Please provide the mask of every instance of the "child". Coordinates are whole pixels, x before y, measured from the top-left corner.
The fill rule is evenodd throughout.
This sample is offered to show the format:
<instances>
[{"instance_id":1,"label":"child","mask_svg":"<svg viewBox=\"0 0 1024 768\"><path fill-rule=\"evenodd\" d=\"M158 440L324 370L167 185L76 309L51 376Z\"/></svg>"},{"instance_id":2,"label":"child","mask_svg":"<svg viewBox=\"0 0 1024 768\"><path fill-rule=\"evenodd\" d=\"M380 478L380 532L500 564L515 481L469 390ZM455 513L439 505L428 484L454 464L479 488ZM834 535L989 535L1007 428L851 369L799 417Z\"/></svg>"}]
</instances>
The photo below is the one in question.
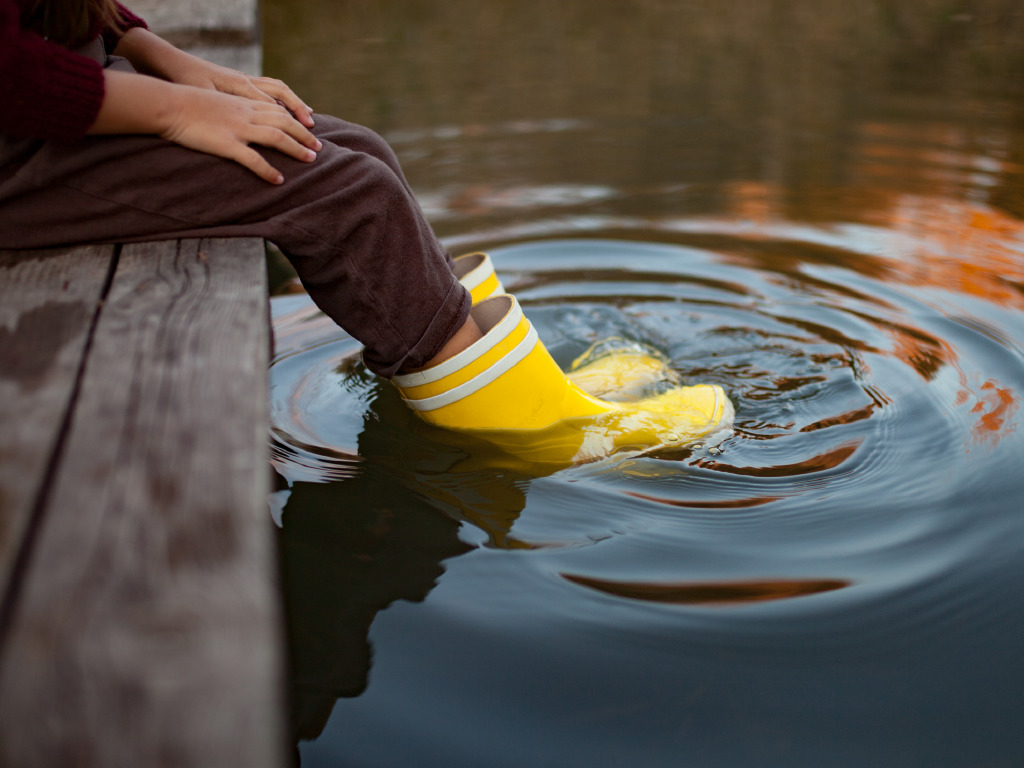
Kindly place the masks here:
<instances>
[{"instance_id":1,"label":"child","mask_svg":"<svg viewBox=\"0 0 1024 768\"><path fill-rule=\"evenodd\" d=\"M370 130L332 117L316 115L282 81L244 75L184 53L148 31L144 21L113 0L0 0L0 249L24 249L90 242L125 242L192 237L256 236L275 242L289 258L314 302L363 345L365 365L383 377L394 378L408 403L427 420L448 428L537 430L576 417L590 420L623 408L594 399L571 385L552 361L513 298L503 294L483 301L471 312L471 296L454 275L454 263L431 230L389 146ZM655 446L671 437L702 435L728 421L732 409L719 387L696 387L657 412L656 426L633 431L601 452L632 442ZM584 434L574 421L557 457L572 460L581 449ZM687 412L681 423L673 411L679 407Z\"/></svg>"},{"instance_id":2,"label":"child","mask_svg":"<svg viewBox=\"0 0 1024 768\"><path fill-rule=\"evenodd\" d=\"M448 257L426 222L389 147L368 129L322 115L314 122L311 111L283 82L249 77L183 53L147 30L143 21L112 0L0 0L0 104L0 231L0 248L33 248L85 242L124 242L185 237L258 236L275 242L290 256L307 290L322 309L366 345L366 365L387 378L400 370L426 366L454 339L456 348L477 335L468 319L470 301L447 265ZM64 19L81 17L91 21L69 29Z\"/></svg>"}]
</instances>

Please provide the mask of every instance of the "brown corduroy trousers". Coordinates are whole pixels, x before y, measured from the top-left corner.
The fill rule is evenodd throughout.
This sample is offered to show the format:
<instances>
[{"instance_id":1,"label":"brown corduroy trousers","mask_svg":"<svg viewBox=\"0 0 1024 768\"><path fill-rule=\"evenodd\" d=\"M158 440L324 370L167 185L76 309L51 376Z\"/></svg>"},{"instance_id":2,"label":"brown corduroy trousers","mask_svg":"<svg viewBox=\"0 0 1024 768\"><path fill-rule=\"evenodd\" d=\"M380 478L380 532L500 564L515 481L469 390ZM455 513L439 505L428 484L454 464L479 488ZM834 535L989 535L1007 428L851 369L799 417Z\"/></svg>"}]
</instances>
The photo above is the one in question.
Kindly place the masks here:
<instances>
[{"instance_id":1,"label":"brown corduroy trousers","mask_svg":"<svg viewBox=\"0 0 1024 768\"><path fill-rule=\"evenodd\" d=\"M471 299L451 272L451 258L438 241L413 194L389 145L369 129L328 116L316 115L314 133L324 145L315 162L306 164L272 150L256 147L286 176L284 185L271 185L236 163L148 136L97 136L66 144L0 136L0 249L28 249L83 243L126 242L195 237L256 236L275 242L288 257L313 300L330 317L364 345L364 362L383 377L420 366L436 354L467 318ZM103 56L106 67L131 68L124 60Z\"/></svg>"}]
</instances>

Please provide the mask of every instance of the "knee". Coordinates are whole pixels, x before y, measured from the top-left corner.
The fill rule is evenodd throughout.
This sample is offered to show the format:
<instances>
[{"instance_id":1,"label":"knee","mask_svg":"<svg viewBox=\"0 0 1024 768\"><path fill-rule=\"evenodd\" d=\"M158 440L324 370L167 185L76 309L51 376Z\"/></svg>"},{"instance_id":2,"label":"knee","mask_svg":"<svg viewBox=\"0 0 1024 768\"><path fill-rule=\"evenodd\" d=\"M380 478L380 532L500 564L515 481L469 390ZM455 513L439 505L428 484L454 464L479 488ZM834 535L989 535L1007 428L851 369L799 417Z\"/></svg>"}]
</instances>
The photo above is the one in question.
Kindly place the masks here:
<instances>
[{"instance_id":1,"label":"knee","mask_svg":"<svg viewBox=\"0 0 1024 768\"><path fill-rule=\"evenodd\" d=\"M396 169L400 166L397 157L393 149L379 134L368 128L358 125L359 131L353 148L368 155L386 164L389 168Z\"/></svg>"},{"instance_id":2,"label":"knee","mask_svg":"<svg viewBox=\"0 0 1024 768\"><path fill-rule=\"evenodd\" d=\"M308 186L311 222L304 227L326 230L325 239L335 243L347 241L354 236L378 239L384 237L388 229L419 218L418 204L395 173L384 162L364 153L348 152L321 153L328 155L319 159L328 161L319 168L317 182Z\"/></svg>"},{"instance_id":3,"label":"knee","mask_svg":"<svg viewBox=\"0 0 1024 768\"><path fill-rule=\"evenodd\" d=\"M349 156L349 170L356 182L358 195L383 210L389 207L388 202L405 197L405 189L401 180L387 163L367 153L358 152Z\"/></svg>"},{"instance_id":4,"label":"knee","mask_svg":"<svg viewBox=\"0 0 1024 768\"><path fill-rule=\"evenodd\" d=\"M323 131L317 131L319 137L324 141L330 142L353 151L366 154L383 162L392 168L397 167L398 162L393 150L383 138L371 129L361 125L344 121L336 118L325 118Z\"/></svg>"}]
</instances>

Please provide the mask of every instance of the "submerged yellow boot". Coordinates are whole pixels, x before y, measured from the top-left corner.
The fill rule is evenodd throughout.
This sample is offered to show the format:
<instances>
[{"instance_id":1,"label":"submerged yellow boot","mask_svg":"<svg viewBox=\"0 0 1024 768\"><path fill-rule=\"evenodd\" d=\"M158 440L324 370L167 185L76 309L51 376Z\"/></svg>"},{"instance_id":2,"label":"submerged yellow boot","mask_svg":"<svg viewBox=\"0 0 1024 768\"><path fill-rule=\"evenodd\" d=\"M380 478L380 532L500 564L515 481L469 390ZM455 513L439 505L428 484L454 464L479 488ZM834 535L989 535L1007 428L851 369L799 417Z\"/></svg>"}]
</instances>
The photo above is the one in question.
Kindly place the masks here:
<instances>
[{"instance_id":1,"label":"submerged yellow boot","mask_svg":"<svg viewBox=\"0 0 1024 768\"><path fill-rule=\"evenodd\" d=\"M595 343L571 364L567 376L570 381L592 396L612 402L630 402L681 386L678 374L671 368L668 360L657 352L639 344L619 337L610 337Z\"/></svg>"},{"instance_id":2,"label":"submerged yellow boot","mask_svg":"<svg viewBox=\"0 0 1024 768\"><path fill-rule=\"evenodd\" d=\"M482 301L471 310L485 337L443 363L421 371L397 376L393 379L408 406L426 421L436 426L479 434L506 451L526 461L563 466L599 458L621 450L644 450L660 446L685 444L730 426L734 411L722 388L716 385L677 387L655 396L628 403L615 403L596 399L571 382L557 366L512 295L500 295Z\"/></svg>"},{"instance_id":3,"label":"submerged yellow boot","mask_svg":"<svg viewBox=\"0 0 1024 768\"><path fill-rule=\"evenodd\" d=\"M623 339L607 339L595 344L572 364L567 378L592 396L614 401L632 401L659 385L679 386L678 378L665 359L656 353ZM480 251L455 257L453 271L457 279L470 292L474 306L486 298L505 293L504 287L497 276L493 263L488 254Z\"/></svg>"}]
</instances>

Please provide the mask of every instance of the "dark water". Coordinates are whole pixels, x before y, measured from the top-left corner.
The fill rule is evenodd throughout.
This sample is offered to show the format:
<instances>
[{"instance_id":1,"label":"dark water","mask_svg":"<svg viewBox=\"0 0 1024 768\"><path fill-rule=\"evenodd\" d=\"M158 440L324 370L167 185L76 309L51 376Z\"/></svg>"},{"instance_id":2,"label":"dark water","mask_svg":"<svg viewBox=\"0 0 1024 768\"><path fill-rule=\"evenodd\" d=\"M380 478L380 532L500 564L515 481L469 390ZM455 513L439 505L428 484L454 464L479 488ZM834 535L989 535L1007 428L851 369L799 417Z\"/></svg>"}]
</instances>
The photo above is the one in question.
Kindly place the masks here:
<instances>
[{"instance_id":1,"label":"dark water","mask_svg":"<svg viewBox=\"0 0 1024 768\"><path fill-rule=\"evenodd\" d=\"M293 713L303 766L1017 766L1024 751L1024 436L1019 428L1024 358L1024 11L1010 2L728 2L709 8L663 2L344 2L267 0L267 71L291 81L315 108L374 126L392 141L440 235L453 252L485 247L557 360L566 367L594 341L614 334L658 348L686 382L720 382L736 405L735 430L720 443L605 460L535 478L415 420L392 389L361 367L357 345L296 294L273 299L277 352L271 371L275 494L294 669Z\"/></svg>"}]
</instances>

